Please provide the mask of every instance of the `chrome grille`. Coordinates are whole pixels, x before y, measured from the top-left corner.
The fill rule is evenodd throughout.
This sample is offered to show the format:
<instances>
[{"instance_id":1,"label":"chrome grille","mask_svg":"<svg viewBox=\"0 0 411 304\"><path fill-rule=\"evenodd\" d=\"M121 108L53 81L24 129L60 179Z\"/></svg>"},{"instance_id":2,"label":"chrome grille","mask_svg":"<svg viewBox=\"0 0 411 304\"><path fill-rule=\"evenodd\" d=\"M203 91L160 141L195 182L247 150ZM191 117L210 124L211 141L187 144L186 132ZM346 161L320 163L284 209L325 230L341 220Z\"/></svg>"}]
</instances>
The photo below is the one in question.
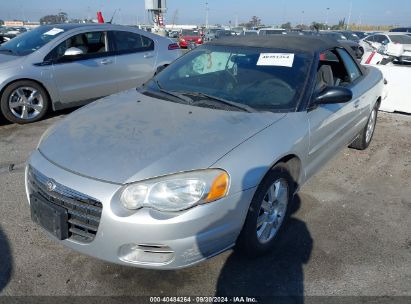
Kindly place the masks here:
<instances>
[{"instance_id":1,"label":"chrome grille","mask_svg":"<svg viewBox=\"0 0 411 304\"><path fill-rule=\"evenodd\" d=\"M47 188L47 183L50 182L50 179L32 167L29 167L28 174L28 181L31 192L41 196L41 197L49 202L64 208L68 211L68 216L69 238L80 242L87 243L93 241L97 233L102 211L102 203L93 198L53 181L55 187L51 192Z\"/></svg>"}]
</instances>

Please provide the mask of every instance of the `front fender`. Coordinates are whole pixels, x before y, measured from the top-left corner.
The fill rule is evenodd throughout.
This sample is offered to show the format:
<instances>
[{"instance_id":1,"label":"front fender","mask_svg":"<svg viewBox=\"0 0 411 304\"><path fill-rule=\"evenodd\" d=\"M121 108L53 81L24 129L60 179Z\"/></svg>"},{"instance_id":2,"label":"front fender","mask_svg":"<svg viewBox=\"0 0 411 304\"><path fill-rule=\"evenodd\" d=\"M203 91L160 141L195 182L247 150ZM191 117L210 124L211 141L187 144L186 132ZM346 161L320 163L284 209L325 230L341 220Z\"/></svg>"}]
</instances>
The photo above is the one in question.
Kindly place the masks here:
<instances>
[{"instance_id":1,"label":"front fender","mask_svg":"<svg viewBox=\"0 0 411 304\"><path fill-rule=\"evenodd\" d=\"M280 160L285 157L293 154L299 158L301 163L300 176L297 181L300 186L305 182L305 166L308 153L309 139L307 112L288 113L286 116L267 128L258 133L228 153L214 164L210 167L221 168L227 170L231 178L230 193L232 194L258 186L270 168Z\"/></svg>"},{"instance_id":2,"label":"front fender","mask_svg":"<svg viewBox=\"0 0 411 304\"><path fill-rule=\"evenodd\" d=\"M1 71L0 76L0 90L1 94L8 85L14 82L21 80L29 80L34 81L40 84L45 88L49 95L51 100L51 105L54 111L54 103L59 100L59 94L52 76L52 68L51 66L45 70L43 67L37 67L42 70L34 73L26 70L22 67L16 68L17 67L6 69Z\"/></svg>"}]
</instances>

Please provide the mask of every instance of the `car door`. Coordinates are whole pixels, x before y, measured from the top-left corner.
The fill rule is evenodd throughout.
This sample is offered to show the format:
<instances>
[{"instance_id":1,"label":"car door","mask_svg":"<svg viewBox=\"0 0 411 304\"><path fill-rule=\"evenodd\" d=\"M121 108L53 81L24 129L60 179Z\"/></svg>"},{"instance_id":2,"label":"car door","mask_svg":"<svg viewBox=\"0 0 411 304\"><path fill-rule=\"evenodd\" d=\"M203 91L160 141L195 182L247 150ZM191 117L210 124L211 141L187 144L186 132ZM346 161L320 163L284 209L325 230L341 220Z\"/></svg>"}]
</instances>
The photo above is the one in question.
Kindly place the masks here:
<instances>
[{"instance_id":1,"label":"car door","mask_svg":"<svg viewBox=\"0 0 411 304\"><path fill-rule=\"evenodd\" d=\"M53 77L59 92L60 102L64 104L96 99L97 98L115 93L118 89L116 81L112 76L115 63L115 57L109 46L107 33L103 31L91 31L76 34L67 39L54 48L48 56L52 58L53 66ZM73 47L83 50L83 54L71 56L64 55L66 50Z\"/></svg>"},{"instance_id":2,"label":"car door","mask_svg":"<svg viewBox=\"0 0 411 304\"><path fill-rule=\"evenodd\" d=\"M157 56L155 41L145 35L134 32L117 30L119 31L110 31L109 35L112 39L115 50L116 58L116 64L113 76L116 78L119 90L125 90L137 87L145 82L153 76L155 71L156 54Z\"/></svg>"},{"instance_id":3,"label":"car door","mask_svg":"<svg viewBox=\"0 0 411 304\"><path fill-rule=\"evenodd\" d=\"M358 93L354 88L352 100L345 103L314 105L314 97L321 92L325 86L318 86L318 82L321 81L321 77L317 81L316 88L307 115L308 115L310 139L307 165L306 172L307 177L311 176L325 163L337 153L343 146L348 145L350 141L355 137L354 125L356 125L359 119L358 98ZM338 86L351 88L354 80L350 76L340 55L336 49L325 52L320 55L319 68L319 73L324 65L332 69L332 81L325 84L327 86Z\"/></svg>"},{"instance_id":4,"label":"car door","mask_svg":"<svg viewBox=\"0 0 411 304\"><path fill-rule=\"evenodd\" d=\"M375 35L371 35L367 37L363 40L364 42L359 45L363 46L366 52L370 52L374 51L374 39Z\"/></svg>"}]
</instances>

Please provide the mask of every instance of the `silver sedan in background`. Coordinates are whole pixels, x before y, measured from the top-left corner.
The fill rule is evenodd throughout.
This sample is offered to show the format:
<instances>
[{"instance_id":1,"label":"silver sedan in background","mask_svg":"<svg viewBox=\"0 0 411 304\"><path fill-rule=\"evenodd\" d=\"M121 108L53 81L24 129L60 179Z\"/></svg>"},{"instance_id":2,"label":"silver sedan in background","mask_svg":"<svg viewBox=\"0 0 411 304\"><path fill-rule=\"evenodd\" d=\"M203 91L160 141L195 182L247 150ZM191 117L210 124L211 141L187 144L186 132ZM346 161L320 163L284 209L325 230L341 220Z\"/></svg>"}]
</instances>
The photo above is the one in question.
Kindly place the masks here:
<instances>
[{"instance_id":1,"label":"silver sedan in background","mask_svg":"<svg viewBox=\"0 0 411 304\"><path fill-rule=\"evenodd\" d=\"M60 24L43 26L19 36L0 46L0 88L1 112L8 121L19 123L27 123L39 120L45 115L48 109L56 110L81 105L101 97L138 86L154 75L158 67L166 66L179 57L182 53L177 44L170 39L129 27L107 24Z\"/></svg>"}]
</instances>

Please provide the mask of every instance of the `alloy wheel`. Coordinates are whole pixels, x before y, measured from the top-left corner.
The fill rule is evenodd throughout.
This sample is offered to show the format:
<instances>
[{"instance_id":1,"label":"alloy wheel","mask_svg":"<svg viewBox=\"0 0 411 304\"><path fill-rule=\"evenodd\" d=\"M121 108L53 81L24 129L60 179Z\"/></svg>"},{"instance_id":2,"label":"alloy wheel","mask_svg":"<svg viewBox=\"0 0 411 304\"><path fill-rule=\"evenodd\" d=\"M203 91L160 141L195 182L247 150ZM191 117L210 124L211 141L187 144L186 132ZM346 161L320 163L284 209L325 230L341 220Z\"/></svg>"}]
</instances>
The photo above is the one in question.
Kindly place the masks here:
<instances>
[{"instance_id":1,"label":"alloy wheel","mask_svg":"<svg viewBox=\"0 0 411 304\"><path fill-rule=\"evenodd\" d=\"M286 215L288 203L289 196L288 195L288 185L286 180L281 178L276 180L270 187L266 193L260 208L259 214L257 218L257 225L256 229L257 237L260 243L264 244L270 242L274 237L277 233Z\"/></svg>"},{"instance_id":2,"label":"alloy wheel","mask_svg":"<svg viewBox=\"0 0 411 304\"><path fill-rule=\"evenodd\" d=\"M8 102L9 102L9 108L12 114L16 117L22 119L31 119L35 118L42 112L44 105L44 99L42 95L38 90L32 87L27 86L23 87L20 87L16 89L10 94Z\"/></svg>"},{"instance_id":3,"label":"alloy wheel","mask_svg":"<svg viewBox=\"0 0 411 304\"><path fill-rule=\"evenodd\" d=\"M376 109L372 109L374 110L372 111L367 125L366 134L366 138L365 138L367 143L369 143L373 135L375 127L376 119Z\"/></svg>"}]
</instances>

